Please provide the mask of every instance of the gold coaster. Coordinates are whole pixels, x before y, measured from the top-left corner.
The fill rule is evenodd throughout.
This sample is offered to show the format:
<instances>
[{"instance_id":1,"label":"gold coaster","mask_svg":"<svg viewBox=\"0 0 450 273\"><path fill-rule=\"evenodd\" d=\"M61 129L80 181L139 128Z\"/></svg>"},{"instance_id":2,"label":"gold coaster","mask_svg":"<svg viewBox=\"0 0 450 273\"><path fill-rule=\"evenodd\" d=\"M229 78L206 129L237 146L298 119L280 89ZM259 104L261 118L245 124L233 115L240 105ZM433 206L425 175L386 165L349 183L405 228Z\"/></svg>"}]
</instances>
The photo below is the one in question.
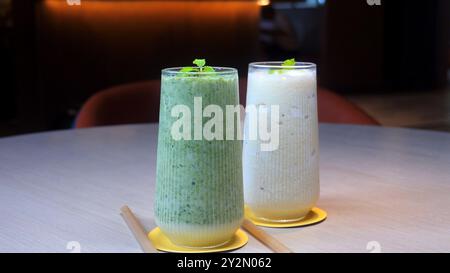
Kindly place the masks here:
<instances>
[{"instance_id":1,"label":"gold coaster","mask_svg":"<svg viewBox=\"0 0 450 273\"><path fill-rule=\"evenodd\" d=\"M168 252L181 253L203 253L222 252L234 250L238 249L244 246L248 241L248 237L246 233L240 229L237 230L235 234L230 241L225 244L216 247L206 248L192 248L181 246L176 245L172 243L160 229L161 228L157 227L148 234L148 238L152 241L153 245L159 250Z\"/></svg>"},{"instance_id":2,"label":"gold coaster","mask_svg":"<svg viewBox=\"0 0 450 273\"><path fill-rule=\"evenodd\" d=\"M245 205L245 217L251 220L254 224L258 226L278 228L299 227L316 224L324 221L327 217L327 213L323 210L316 207L311 210L305 217L297 221L287 222L279 222L269 221L255 217L249 208Z\"/></svg>"}]
</instances>

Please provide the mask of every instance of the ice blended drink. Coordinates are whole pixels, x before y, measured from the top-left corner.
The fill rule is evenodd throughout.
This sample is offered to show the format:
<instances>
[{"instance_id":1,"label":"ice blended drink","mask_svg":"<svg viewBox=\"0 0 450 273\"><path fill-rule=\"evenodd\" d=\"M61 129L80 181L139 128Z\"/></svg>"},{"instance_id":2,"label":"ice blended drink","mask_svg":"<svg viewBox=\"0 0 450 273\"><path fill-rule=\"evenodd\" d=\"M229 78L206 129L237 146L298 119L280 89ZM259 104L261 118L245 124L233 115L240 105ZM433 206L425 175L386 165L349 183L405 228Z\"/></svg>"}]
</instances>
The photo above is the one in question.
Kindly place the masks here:
<instances>
[{"instance_id":1,"label":"ice blended drink","mask_svg":"<svg viewBox=\"0 0 450 273\"><path fill-rule=\"evenodd\" d=\"M240 226L243 218L242 144L241 140L225 140L225 129L213 139L206 139L198 129L199 122L205 126L211 115L201 113L198 106L200 99L203 109L213 104L225 110L226 105L239 106L238 87L238 77L236 69L215 67L201 71L193 71L177 68L163 69L162 74L160 113L157 158L157 180L155 214L156 222L166 236L175 244L190 247L210 247L220 245L229 241ZM188 121L190 125L179 126L182 120ZM182 135L175 135L181 131Z\"/></svg>"},{"instance_id":2,"label":"ice blended drink","mask_svg":"<svg viewBox=\"0 0 450 273\"><path fill-rule=\"evenodd\" d=\"M285 222L300 220L313 208L319 196L319 158L318 125L316 79L316 65L311 63L300 63L290 60L293 63L271 62L250 64L248 76L247 107L251 105L262 106L279 106L279 127L279 142L278 149L271 151L261 151L261 140L244 140L243 157L244 190L246 203L255 217L268 221ZM248 130L249 120L246 116L244 129Z\"/></svg>"}]
</instances>

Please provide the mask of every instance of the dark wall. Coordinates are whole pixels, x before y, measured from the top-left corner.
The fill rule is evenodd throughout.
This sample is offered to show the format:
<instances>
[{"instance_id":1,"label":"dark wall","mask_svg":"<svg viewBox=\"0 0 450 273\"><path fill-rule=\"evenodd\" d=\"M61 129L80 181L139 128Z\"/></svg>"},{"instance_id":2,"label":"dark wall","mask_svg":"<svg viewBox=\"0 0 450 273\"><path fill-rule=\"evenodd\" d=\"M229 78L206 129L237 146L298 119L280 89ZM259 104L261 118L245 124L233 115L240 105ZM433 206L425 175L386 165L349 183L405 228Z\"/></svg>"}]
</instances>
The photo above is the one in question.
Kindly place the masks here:
<instances>
[{"instance_id":1,"label":"dark wall","mask_svg":"<svg viewBox=\"0 0 450 273\"><path fill-rule=\"evenodd\" d=\"M450 1L445 0L411 1L401 0L396 1L385 1L385 44L384 42L385 54L384 74L388 86L394 89L404 89L409 90L414 89L423 90L439 88L446 84L448 63L448 51L450 43L449 35L450 19Z\"/></svg>"},{"instance_id":2,"label":"dark wall","mask_svg":"<svg viewBox=\"0 0 450 273\"><path fill-rule=\"evenodd\" d=\"M366 1L356 0L337 0L326 2L325 13L325 26L324 41L322 50L321 69L319 70L321 83L325 86L334 90L344 92L365 90L369 89L380 88L383 80L383 63L384 23L383 18L384 14L384 10L382 6L369 6Z\"/></svg>"},{"instance_id":3,"label":"dark wall","mask_svg":"<svg viewBox=\"0 0 450 273\"><path fill-rule=\"evenodd\" d=\"M11 119L15 114L15 104L10 102L15 102L14 83L14 72L12 68L14 65L12 38L13 33L11 26L10 11L9 7L0 6L0 72L1 87L0 98L0 122Z\"/></svg>"},{"instance_id":4,"label":"dark wall","mask_svg":"<svg viewBox=\"0 0 450 273\"><path fill-rule=\"evenodd\" d=\"M8 102L16 105L16 114L17 132L25 133L43 129L42 122L43 124L42 97L37 87L37 52L36 33L35 10L35 1L19 0L14 0L12 3L12 18L13 22L12 35L12 52L13 64L10 69L13 73L15 100Z\"/></svg>"},{"instance_id":5,"label":"dark wall","mask_svg":"<svg viewBox=\"0 0 450 273\"><path fill-rule=\"evenodd\" d=\"M380 6L369 6L366 1L356 0L337 0L327 1L326 10L325 35L322 54L321 83L327 87L342 92L392 91L397 90L427 90L443 87L446 83L446 73L448 66L448 31L450 12L449 1L445 0L410 1L405 0L389 1L382 1Z\"/></svg>"}]
</instances>

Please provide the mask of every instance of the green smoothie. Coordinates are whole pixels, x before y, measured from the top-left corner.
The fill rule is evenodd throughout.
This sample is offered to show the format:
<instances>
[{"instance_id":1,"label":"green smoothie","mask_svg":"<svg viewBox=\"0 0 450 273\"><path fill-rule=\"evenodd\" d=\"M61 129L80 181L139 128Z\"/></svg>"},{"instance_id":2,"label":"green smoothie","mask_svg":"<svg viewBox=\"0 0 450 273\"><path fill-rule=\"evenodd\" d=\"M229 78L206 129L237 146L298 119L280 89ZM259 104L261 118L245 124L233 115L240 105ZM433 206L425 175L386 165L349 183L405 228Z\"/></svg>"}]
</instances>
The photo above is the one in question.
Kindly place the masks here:
<instances>
[{"instance_id":1,"label":"green smoothie","mask_svg":"<svg viewBox=\"0 0 450 273\"><path fill-rule=\"evenodd\" d=\"M164 69L162 75L160 113L157 158L157 178L155 214L157 224L173 243L180 245L194 247L209 247L226 243L233 235L239 227L243 219L243 209L242 152L242 144L240 140L225 140L225 128L223 132L223 140L194 140L194 97L202 98L202 109L209 105L219 105L224 111L223 121L226 121L225 113L226 105L238 105L238 77L235 69L215 68L216 72L204 73L199 72L189 73L179 73L177 69ZM175 140L172 134L172 126L178 120L177 116L172 116L172 109L177 105L185 105L191 110L191 140ZM202 121L203 125L211 118L203 116Z\"/></svg>"}]
</instances>

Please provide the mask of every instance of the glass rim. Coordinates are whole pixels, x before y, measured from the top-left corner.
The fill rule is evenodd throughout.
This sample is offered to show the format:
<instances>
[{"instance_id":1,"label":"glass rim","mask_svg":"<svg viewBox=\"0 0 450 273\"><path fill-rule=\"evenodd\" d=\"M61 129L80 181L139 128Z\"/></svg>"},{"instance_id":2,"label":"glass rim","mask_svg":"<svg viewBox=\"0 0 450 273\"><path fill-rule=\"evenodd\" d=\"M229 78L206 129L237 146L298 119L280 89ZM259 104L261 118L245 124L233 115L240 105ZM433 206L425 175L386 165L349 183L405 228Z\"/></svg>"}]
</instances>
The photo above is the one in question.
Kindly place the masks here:
<instances>
[{"instance_id":1,"label":"glass rim","mask_svg":"<svg viewBox=\"0 0 450 273\"><path fill-rule=\"evenodd\" d=\"M253 62L249 64L249 67L254 68L281 68L300 69L307 69L316 68L316 64L311 62L296 62L295 65L291 66L282 66L283 61L266 61L262 62Z\"/></svg>"},{"instance_id":2,"label":"glass rim","mask_svg":"<svg viewBox=\"0 0 450 273\"><path fill-rule=\"evenodd\" d=\"M162 75L163 74L171 74L176 75L180 74L195 75L226 75L237 74L238 70L236 68L226 67L222 67L212 66L212 68L216 71L212 72L203 72L197 71L183 72L179 71L184 67L175 67L165 68L161 70Z\"/></svg>"}]
</instances>

